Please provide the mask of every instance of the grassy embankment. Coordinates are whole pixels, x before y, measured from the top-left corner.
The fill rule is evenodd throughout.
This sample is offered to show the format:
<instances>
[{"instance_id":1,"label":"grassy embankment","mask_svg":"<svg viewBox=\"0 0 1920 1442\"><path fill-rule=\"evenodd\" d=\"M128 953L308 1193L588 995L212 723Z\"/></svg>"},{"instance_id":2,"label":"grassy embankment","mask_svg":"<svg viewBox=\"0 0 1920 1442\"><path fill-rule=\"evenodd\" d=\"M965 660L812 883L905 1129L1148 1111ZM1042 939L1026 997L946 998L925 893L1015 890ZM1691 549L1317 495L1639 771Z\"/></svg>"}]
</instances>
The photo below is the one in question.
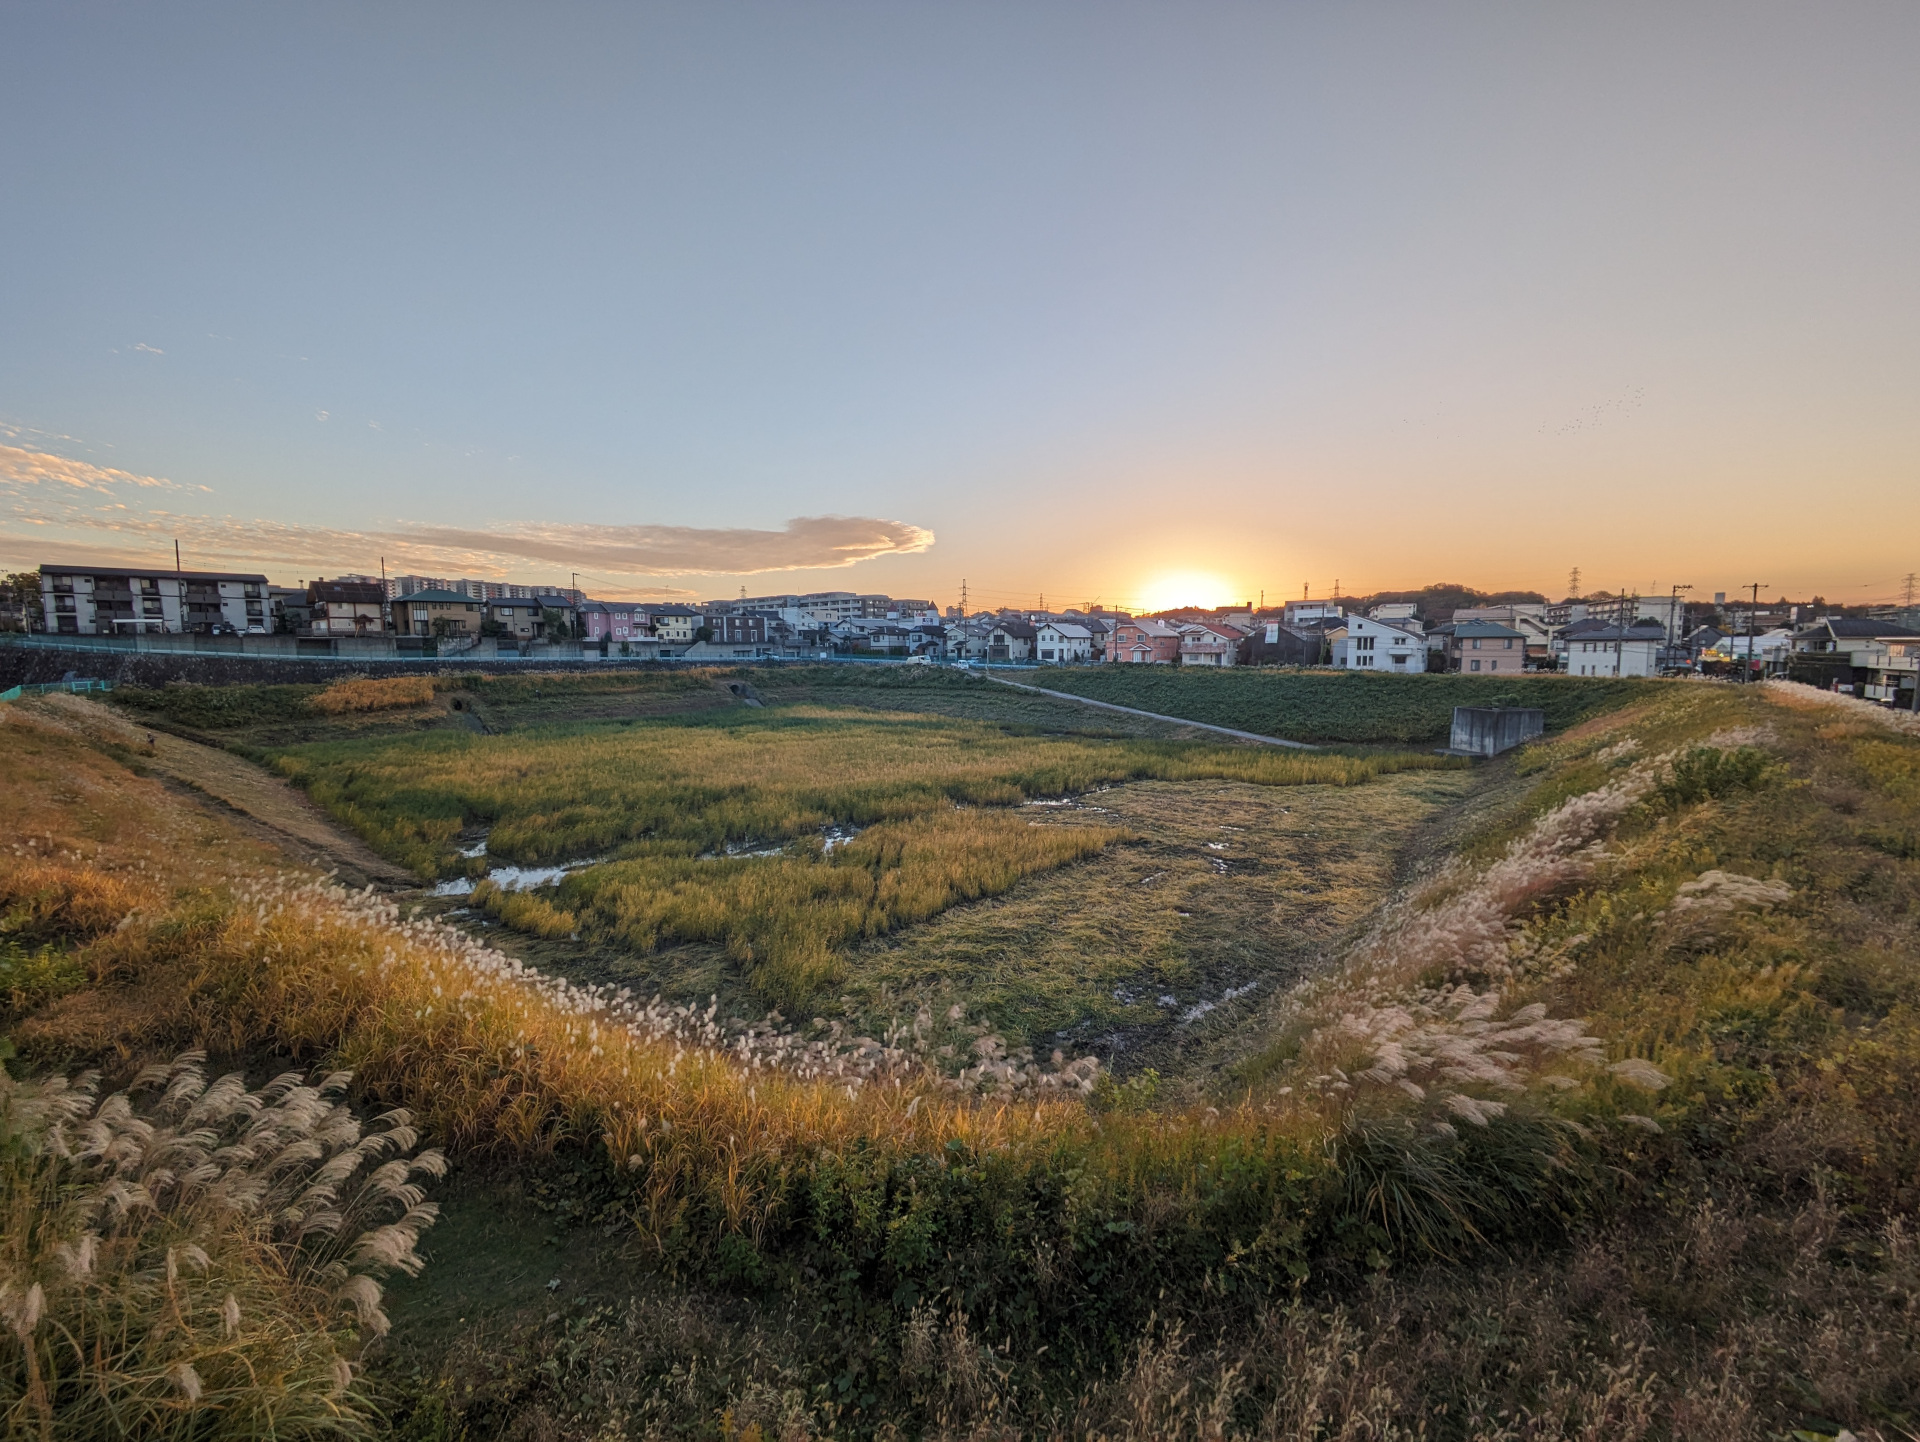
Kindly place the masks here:
<instances>
[{"instance_id":1,"label":"grassy embankment","mask_svg":"<svg viewBox=\"0 0 1920 1442\"><path fill-rule=\"evenodd\" d=\"M843 946L926 919L960 902L1003 892L1023 877L1093 854L1128 835L1113 825L1051 824L1008 809L1022 802L1132 780L1228 779L1262 785L1353 784L1396 771L1447 766L1431 755L1334 756L1149 741L1015 735L991 725L921 715L791 707L727 713L723 719L548 727L491 737L459 732L312 744L281 753L277 767L384 853L429 877L482 872L491 860L532 864L610 856L561 882L551 898L481 888L476 900L512 925L538 935L584 934L644 952L674 941L721 943L767 1001L796 1005L844 975ZM461 835L485 826L489 861L461 855ZM829 825L866 829L829 849L820 833ZM776 856L711 855L727 848L783 848Z\"/></svg>"},{"instance_id":2,"label":"grassy embankment","mask_svg":"<svg viewBox=\"0 0 1920 1442\"><path fill-rule=\"evenodd\" d=\"M1122 665L1042 669L1018 674L1013 679L1098 700L1286 739L1335 743L1419 743L1446 740L1454 706L1492 704L1495 697L1513 697L1510 703L1542 708L1551 733L1641 698L1654 683L1543 676L1486 677L1440 674L1402 676L1263 668L1212 669Z\"/></svg>"},{"instance_id":3,"label":"grassy embankment","mask_svg":"<svg viewBox=\"0 0 1920 1442\"><path fill-rule=\"evenodd\" d=\"M764 1295L805 1295L818 1346L798 1353L800 1419L846 1427L995 1425L1123 1436L1564 1436L1911 1435L1920 1398L1912 1224L1920 1165L1920 989L1914 973L1920 745L1870 718L1780 709L1749 693L1674 687L1633 712L1532 750L1525 797L1325 981L1288 999L1214 1107L1163 1114L1122 1093L1091 1114L1072 1102L968 1102L941 1089L861 1087L741 1069L687 1041L604 1026L606 1010L336 894L183 889L180 868L146 874L120 848L130 807L163 805L139 782L115 777L108 797L32 788L32 827L64 856L0 858L9 926L75 952L93 984L17 1028L29 1049L173 1044L182 1024L224 1044L346 1059L377 1095L416 1102L436 1135L463 1149L578 1159L579 1200L625 1225L669 1271ZM492 1394L599 1422L642 1402L690 1429L711 1425L727 1383L599 1370L600 1351L549 1352L547 1373L491 1376ZM132 887L142 914L91 939L78 919L110 886ZM1421 1274L1343 1294L1344 1278L1424 1260ZM418 1417L449 1428L474 1401L452 1392ZM1098 1361L1132 1358L1112 1384L1095 1380ZM118 768L74 754L58 774Z\"/></svg>"}]
</instances>

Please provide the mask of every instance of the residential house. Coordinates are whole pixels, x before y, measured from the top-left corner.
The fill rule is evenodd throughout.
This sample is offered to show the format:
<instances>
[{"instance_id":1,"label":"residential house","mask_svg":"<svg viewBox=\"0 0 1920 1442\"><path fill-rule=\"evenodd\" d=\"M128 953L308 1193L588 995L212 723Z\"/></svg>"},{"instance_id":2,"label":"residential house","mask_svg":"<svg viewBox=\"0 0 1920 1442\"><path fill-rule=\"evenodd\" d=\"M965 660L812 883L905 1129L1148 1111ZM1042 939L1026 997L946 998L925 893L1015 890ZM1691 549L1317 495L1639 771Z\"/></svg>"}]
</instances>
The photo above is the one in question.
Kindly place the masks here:
<instances>
[{"instance_id":1,"label":"residential house","mask_svg":"<svg viewBox=\"0 0 1920 1442\"><path fill-rule=\"evenodd\" d=\"M1284 607L1284 619L1287 624L1325 620L1337 620L1345 615L1345 607L1338 601L1317 601L1304 599L1297 601L1287 601Z\"/></svg>"},{"instance_id":2,"label":"residential house","mask_svg":"<svg viewBox=\"0 0 1920 1442\"><path fill-rule=\"evenodd\" d=\"M594 644L630 642L649 636L650 619L646 610L631 603L584 601L578 607L582 640Z\"/></svg>"},{"instance_id":3,"label":"residential house","mask_svg":"<svg viewBox=\"0 0 1920 1442\"><path fill-rule=\"evenodd\" d=\"M1555 654L1553 643L1554 627L1546 618L1548 607L1542 603L1510 603L1494 606L1456 609L1451 618L1453 622L1490 621L1507 626L1521 633L1524 638L1528 661L1533 668L1550 668Z\"/></svg>"},{"instance_id":4,"label":"residential house","mask_svg":"<svg viewBox=\"0 0 1920 1442\"><path fill-rule=\"evenodd\" d=\"M477 637L480 633L485 603L459 592L439 589L429 589L409 593L393 599L392 606L395 630L398 634L415 637L448 636Z\"/></svg>"},{"instance_id":5,"label":"residential house","mask_svg":"<svg viewBox=\"0 0 1920 1442\"><path fill-rule=\"evenodd\" d=\"M1393 624L1411 622L1415 628L1419 628L1418 607L1416 603L1404 602L1402 603L1383 603L1370 608L1367 614L1368 618Z\"/></svg>"},{"instance_id":6,"label":"residential house","mask_svg":"<svg viewBox=\"0 0 1920 1442\"><path fill-rule=\"evenodd\" d=\"M319 578L309 584L306 590L309 634L329 636L382 635L386 630L386 591L379 582Z\"/></svg>"},{"instance_id":7,"label":"residential house","mask_svg":"<svg viewBox=\"0 0 1920 1442\"><path fill-rule=\"evenodd\" d=\"M40 570L42 616L48 633L76 635L123 635L147 633L264 634L269 628L267 577L257 574L41 565Z\"/></svg>"},{"instance_id":8,"label":"residential house","mask_svg":"<svg viewBox=\"0 0 1920 1442\"><path fill-rule=\"evenodd\" d=\"M1043 663L1066 664L1086 662L1094 658L1092 633L1087 626L1075 623L1049 621L1037 627L1035 642L1038 659Z\"/></svg>"},{"instance_id":9,"label":"residential house","mask_svg":"<svg viewBox=\"0 0 1920 1442\"><path fill-rule=\"evenodd\" d=\"M1649 625L1583 627L1568 643L1567 673L1574 676L1647 677L1660 675L1662 654L1666 646L1666 630L1657 623Z\"/></svg>"},{"instance_id":10,"label":"residential house","mask_svg":"<svg viewBox=\"0 0 1920 1442\"><path fill-rule=\"evenodd\" d=\"M1884 653L1876 657L1871 674L1859 692L1868 699L1883 702L1902 709L1917 710L1914 696L1916 681L1920 679L1920 634L1913 638L1887 638L1883 641Z\"/></svg>"},{"instance_id":11,"label":"residential house","mask_svg":"<svg viewBox=\"0 0 1920 1442\"><path fill-rule=\"evenodd\" d=\"M1907 643L1920 639L1920 630L1885 621L1826 617L1793 633L1788 672L1796 679L1819 685L1841 685L1862 693L1873 681L1874 672L1886 670L1897 645L1903 657Z\"/></svg>"},{"instance_id":12,"label":"residential house","mask_svg":"<svg viewBox=\"0 0 1920 1442\"><path fill-rule=\"evenodd\" d=\"M1199 621L1182 623L1177 629L1179 634L1179 659L1182 666L1232 667L1237 663L1240 645L1247 634L1226 624Z\"/></svg>"},{"instance_id":13,"label":"residential house","mask_svg":"<svg viewBox=\"0 0 1920 1442\"><path fill-rule=\"evenodd\" d=\"M1026 621L1010 618L997 621L988 635L989 659L995 663L1012 663L1032 660L1036 649L1037 629Z\"/></svg>"},{"instance_id":14,"label":"residential house","mask_svg":"<svg viewBox=\"0 0 1920 1442\"><path fill-rule=\"evenodd\" d=\"M1579 618L1556 627L1551 633L1550 644L1550 655L1553 659L1554 668L1563 671L1567 669L1566 659L1571 644L1584 635L1607 629L1612 623L1604 618L1584 615Z\"/></svg>"},{"instance_id":15,"label":"residential house","mask_svg":"<svg viewBox=\"0 0 1920 1442\"><path fill-rule=\"evenodd\" d=\"M764 612L712 615L707 618L707 625L710 632L709 642L716 645L764 647L775 638L774 631L779 625L777 616L770 619Z\"/></svg>"},{"instance_id":16,"label":"residential house","mask_svg":"<svg viewBox=\"0 0 1920 1442\"><path fill-rule=\"evenodd\" d=\"M1526 636L1514 628L1490 621L1470 620L1449 623L1443 628L1446 633L1444 652L1447 670L1464 674L1518 676L1526 669Z\"/></svg>"},{"instance_id":17,"label":"residential house","mask_svg":"<svg viewBox=\"0 0 1920 1442\"><path fill-rule=\"evenodd\" d=\"M679 646L692 644L698 631L707 624L707 618L701 613L689 607L675 605L653 609L651 613L654 635L662 644Z\"/></svg>"},{"instance_id":18,"label":"residential house","mask_svg":"<svg viewBox=\"0 0 1920 1442\"><path fill-rule=\"evenodd\" d=\"M1408 622L1392 623L1367 616L1352 615L1327 633L1331 641L1332 665L1339 669L1380 671L1401 674L1417 674L1426 671L1428 655L1424 635Z\"/></svg>"},{"instance_id":19,"label":"residential house","mask_svg":"<svg viewBox=\"0 0 1920 1442\"><path fill-rule=\"evenodd\" d=\"M485 623L481 629L499 638L523 643L546 639L547 629L544 604L532 599L501 599L483 601Z\"/></svg>"},{"instance_id":20,"label":"residential house","mask_svg":"<svg viewBox=\"0 0 1920 1442\"><path fill-rule=\"evenodd\" d=\"M1109 663L1148 664L1173 664L1179 662L1180 636L1176 629L1160 621L1148 619L1122 619L1116 621L1108 637L1105 658Z\"/></svg>"},{"instance_id":21,"label":"residential house","mask_svg":"<svg viewBox=\"0 0 1920 1442\"><path fill-rule=\"evenodd\" d=\"M1244 665L1316 666L1322 664L1327 647L1326 628L1322 623L1287 624L1277 619L1270 619L1257 624L1240 644L1238 663Z\"/></svg>"}]
</instances>

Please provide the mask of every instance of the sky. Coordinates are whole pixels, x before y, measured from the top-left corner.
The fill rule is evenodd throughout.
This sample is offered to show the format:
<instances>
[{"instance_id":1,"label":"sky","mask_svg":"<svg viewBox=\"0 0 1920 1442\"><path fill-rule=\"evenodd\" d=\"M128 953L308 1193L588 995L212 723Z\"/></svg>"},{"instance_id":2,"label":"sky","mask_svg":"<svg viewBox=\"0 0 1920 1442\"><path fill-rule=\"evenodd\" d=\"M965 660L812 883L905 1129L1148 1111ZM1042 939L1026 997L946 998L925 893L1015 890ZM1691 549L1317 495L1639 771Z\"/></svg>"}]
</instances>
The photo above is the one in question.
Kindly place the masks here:
<instances>
[{"instance_id":1,"label":"sky","mask_svg":"<svg viewBox=\"0 0 1920 1442\"><path fill-rule=\"evenodd\" d=\"M1564 594L1576 566L1585 588L1896 598L1920 559L1920 8L1911 4L1517 3L912 3L53 5L0 1L0 564L137 563L265 570L276 582L373 570L568 583L602 596L697 598L839 588L989 606L1165 606L1462 583Z\"/></svg>"}]
</instances>

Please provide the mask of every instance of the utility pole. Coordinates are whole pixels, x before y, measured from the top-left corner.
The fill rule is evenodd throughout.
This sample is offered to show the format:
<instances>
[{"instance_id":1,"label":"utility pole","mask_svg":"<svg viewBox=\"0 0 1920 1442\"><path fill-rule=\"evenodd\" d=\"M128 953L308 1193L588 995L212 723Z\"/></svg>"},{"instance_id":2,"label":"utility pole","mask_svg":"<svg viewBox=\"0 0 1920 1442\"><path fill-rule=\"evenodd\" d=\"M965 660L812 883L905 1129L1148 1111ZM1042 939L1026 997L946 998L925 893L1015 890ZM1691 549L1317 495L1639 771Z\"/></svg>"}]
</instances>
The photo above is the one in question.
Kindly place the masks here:
<instances>
[{"instance_id":1,"label":"utility pole","mask_svg":"<svg viewBox=\"0 0 1920 1442\"><path fill-rule=\"evenodd\" d=\"M1616 660L1615 679L1622 678L1623 666L1624 634L1626 623L1626 592L1623 585L1619 593L1619 600L1615 610L1616 650Z\"/></svg>"},{"instance_id":2,"label":"utility pole","mask_svg":"<svg viewBox=\"0 0 1920 1442\"><path fill-rule=\"evenodd\" d=\"M1668 647L1670 654L1677 643L1676 639L1680 628L1678 617L1679 596L1681 592L1693 589L1692 583L1674 585L1671 590L1668 626Z\"/></svg>"},{"instance_id":3,"label":"utility pole","mask_svg":"<svg viewBox=\"0 0 1920 1442\"><path fill-rule=\"evenodd\" d=\"M1753 679L1755 619L1757 612L1757 595L1760 585L1769 583L1750 583L1751 599L1748 620L1748 637L1749 645L1745 660L1744 679L1749 682Z\"/></svg>"},{"instance_id":4,"label":"utility pole","mask_svg":"<svg viewBox=\"0 0 1920 1442\"><path fill-rule=\"evenodd\" d=\"M179 543L176 537L174 544L176 563L176 587L177 619L181 634L187 631L187 609Z\"/></svg>"},{"instance_id":5,"label":"utility pole","mask_svg":"<svg viewBox=\"0 0 1920 1442\"><path fill-rule=\"evenodd\" d=\"M391 604L389 596L384 556L380 557L382 585L382 627L383 633L391 628Z\"/></svg>"}]
</instances>

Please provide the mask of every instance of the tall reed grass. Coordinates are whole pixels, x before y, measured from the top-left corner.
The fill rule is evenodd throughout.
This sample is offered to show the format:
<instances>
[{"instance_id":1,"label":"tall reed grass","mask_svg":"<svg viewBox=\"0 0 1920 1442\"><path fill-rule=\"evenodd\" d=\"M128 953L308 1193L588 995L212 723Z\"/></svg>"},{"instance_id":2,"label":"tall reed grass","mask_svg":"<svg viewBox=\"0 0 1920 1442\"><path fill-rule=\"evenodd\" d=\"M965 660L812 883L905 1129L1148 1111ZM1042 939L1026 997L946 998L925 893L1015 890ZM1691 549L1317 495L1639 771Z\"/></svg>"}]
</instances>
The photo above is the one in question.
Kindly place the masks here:
<instances>
[{"instance_id":1,"label":"tall reed grass","mask_svg":"<svg viewBox=\"0 0 1920 1442\"><path fill-rule=\"evenodd\" d=\"M343 1099L351 1077L340 1072L311 1083L289 1073L254 1091L235 1073L208 1083L201 1055L190 1054L143 1072L129 1090L98 1099L96 1076L15 1082L0 1074L0 1412L7 1436L218 1438L372 1436L377 1416L357 1375L361 1340L386 1331L378 1276L422 1266L414 1245L436 1214L415 1180L445 1170L438 1152L412 1153L416 1135L405 1111L390 1112L365 1129Z\"/></svg>"}]
</instances>

